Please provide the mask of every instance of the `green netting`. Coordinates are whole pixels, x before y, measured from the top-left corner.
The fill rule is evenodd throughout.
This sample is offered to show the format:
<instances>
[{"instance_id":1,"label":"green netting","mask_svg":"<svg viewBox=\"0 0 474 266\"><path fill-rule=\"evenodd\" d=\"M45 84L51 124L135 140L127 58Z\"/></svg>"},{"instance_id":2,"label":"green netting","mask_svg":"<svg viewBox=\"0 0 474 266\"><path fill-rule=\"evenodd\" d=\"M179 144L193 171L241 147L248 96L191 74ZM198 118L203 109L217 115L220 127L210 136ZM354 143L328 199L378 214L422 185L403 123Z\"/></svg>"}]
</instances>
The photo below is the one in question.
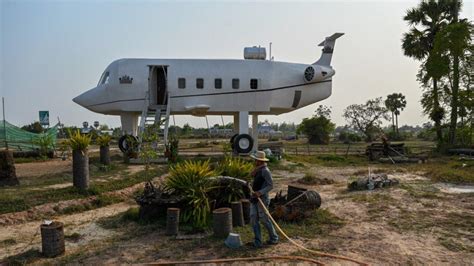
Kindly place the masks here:
<instances>
[{"instance_id":1,"label":"green netting","mask_svg":"<svg viewBox=\"0 0 474 266\"><path fill-rule=\"evenodd\" d=\"M57 139L58 125L48 129L44 133L38 134L32 133L24 130L11 124L6 121L4 126L3 120L0 120L0 148L5 148L7 143L9 149L22 150L32 150L39 149L39 146L36 144L43 134L50 135L52 139L55 147L56 139Z\"/></svg>"}]
</instances>

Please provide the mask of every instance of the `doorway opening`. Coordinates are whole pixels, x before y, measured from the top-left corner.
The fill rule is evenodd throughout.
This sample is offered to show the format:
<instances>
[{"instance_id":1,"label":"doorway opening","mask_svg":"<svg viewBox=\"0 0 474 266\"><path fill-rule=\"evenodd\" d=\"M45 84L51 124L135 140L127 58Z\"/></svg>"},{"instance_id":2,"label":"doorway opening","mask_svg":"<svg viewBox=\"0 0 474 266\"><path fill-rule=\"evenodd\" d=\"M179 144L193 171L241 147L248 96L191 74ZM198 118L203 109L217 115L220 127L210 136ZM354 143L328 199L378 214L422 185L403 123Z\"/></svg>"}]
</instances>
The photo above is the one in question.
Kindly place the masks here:
<instances>
[{"instance_id":1,"label":"doorway opening","mask_svg":"<svg viewBox=\"0 0 474 266\"><path fill-rule=\"evenodd\" d=\"M150 81L149 85L150 89L150 104L157 105L166 105L168 96L167 87L167 66L150 66Z\"/></svg>"}]
</instances>

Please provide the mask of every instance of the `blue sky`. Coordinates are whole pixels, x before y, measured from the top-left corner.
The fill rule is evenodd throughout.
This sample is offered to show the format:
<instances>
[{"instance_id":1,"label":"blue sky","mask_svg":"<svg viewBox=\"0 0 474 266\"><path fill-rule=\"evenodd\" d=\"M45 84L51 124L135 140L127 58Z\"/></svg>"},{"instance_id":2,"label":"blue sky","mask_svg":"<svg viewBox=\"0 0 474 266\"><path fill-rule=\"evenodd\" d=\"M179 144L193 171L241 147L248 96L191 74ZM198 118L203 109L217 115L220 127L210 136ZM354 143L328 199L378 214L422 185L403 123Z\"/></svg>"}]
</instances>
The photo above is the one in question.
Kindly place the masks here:
<instances>
[{"instance_id":1,"label":"blue sky","mask_svg":"<svg viewBox=\"0 0 474 266\"><path fill-rule=\"evenodd\" d=\"M401 92L407 96L408 106L399 119L401 124L420 124L428 120L423 116L419 102L422 92L416 80L418 63L404 56L400 47L400 39L408 27L402 18L407 9L417 5L417 1L376 1L370 2L352 1L259 2L149 1L1 1L0 67L0 93L6 98L7 120L20 126L38 119L38 110L49 110L53 122L59 116L66 125L80 125L84 121L92 122L96 120L114 126L119 126L119 117L101 115L89 111L72 102L72 98L95 86L105 67L115 59L131 57L154 58L242 58L244 46L260 45L266 46L273 41L273 54L278 61L313 63L320 55L319 41L335 32L346 32L337 42L333 59L333 65L337 73L334 79L332 97L320 103L333 107L333 118L338 125L343 125L342 111L346 106L394 92ZM276 122L299 122L313 113L319 103L284 115L261 117ZM176 116L177 125L188 121L195 126L205 126L205 118ZM462 16L473 20L473 1L465 1ZM220 117L210 117L210 124L220 123ZM229 123L232 118L228 117L224 120Z\"/></svg>"}]
</instances>

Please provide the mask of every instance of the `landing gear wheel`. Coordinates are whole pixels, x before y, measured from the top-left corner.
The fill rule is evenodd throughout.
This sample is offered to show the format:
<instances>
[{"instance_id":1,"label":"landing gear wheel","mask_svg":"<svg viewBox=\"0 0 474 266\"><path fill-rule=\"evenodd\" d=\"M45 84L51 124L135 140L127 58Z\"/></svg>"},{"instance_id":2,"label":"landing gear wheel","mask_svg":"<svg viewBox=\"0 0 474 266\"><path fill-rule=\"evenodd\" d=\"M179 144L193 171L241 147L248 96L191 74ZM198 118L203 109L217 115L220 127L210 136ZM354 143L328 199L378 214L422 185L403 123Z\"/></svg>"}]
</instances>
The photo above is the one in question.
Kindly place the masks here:
<instances>
[{"instance_id":1,"label":"landing gear wheel","mask_svg":"<svg viewBox=\"0 0 474 266\"><path fill-rule=\"evenodd\" d=\"M240 134L235 134L230 138L230 142L232 151L234 151L234 142L235 138Z\"/></svg>"},{"instance_id":2,"label":"landing gear wheel","mask_svg":"<svg viewBox=\"0 0 474 266\"><path fill-rule=\"evenodd\" d=\"M233 145L233 149L238 153L248 153L252 150L253 146L253 139L250 135L246 134L240 134L234 138Z\"/></svg>"},{"instance_id":3,"label":"landing gear wheel","mask_svg":"<svg viewBox=\"0 0 474 266\"><path fill-rule=\"evenodd\" d=\"M132 147L136 147L138 142L137 138L135 136L129 135L124 135L119 139L118 144L119 148L122 152L123 153L128 153L131 148ZM133 143L129 143L130 141L135 142Z\"/></svg>"}]
</instances>

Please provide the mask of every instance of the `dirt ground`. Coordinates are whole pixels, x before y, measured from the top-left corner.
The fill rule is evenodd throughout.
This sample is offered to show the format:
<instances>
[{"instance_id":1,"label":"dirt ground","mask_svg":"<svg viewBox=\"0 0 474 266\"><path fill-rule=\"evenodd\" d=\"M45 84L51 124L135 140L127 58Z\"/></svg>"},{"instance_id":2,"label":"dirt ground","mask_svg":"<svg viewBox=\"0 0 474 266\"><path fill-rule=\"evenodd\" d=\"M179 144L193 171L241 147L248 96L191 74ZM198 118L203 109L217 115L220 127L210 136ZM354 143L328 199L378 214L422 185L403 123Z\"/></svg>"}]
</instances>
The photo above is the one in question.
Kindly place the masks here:
<instances>
[{"instance_id":1,"label":"dirt ground","mask_svg":"<svg viewBox=\"0 0 474 266\"><path fill-rule=\"evenodd\" d=\"M296 184L319 192L323 202L321 208L327 210L342 221L341 225L322 234L300 231L290 236L299 243L316 250L347 256L372 264L397 264L474 265L474 194L466 187L457 190L449 189L450 185L432 182L421 174L407 173L403 168L386 170L391 178L400 179L400 185L371 191L346 192L348 182L368 171L367 167L323 167L305 164L289 170L273 170L275 185L273 193L286 189L288 184ZM124 201L104 207L73 214L55 214L54 219L65 223L66 254L54 259L42 258L39 252L41 248L39 230L42 218L34 212L44 212L53 208L53 204L36 207L27 211L0 215L1 226L0 231L0 260L50 264L50 263L113 264L160 262L179 260L193 260L226 257L242 257L268 255L292 255L311 256L299 250L288 241L282 240L278 245L259 250L244 248L240 250L228 250L222 242L205 234L201 237L189 235L180 240L165 235L163 227L155 225L141 225L135 222L119 223L115 226L105 226L101 221L118 217L136 205L130 193L123 193ZM18 175L31 177L71 170L70 161L57 161L17 164ZM313 173L319 177L334 180L334 184L322 185L302 185L296 181L308 173ZM354 263L324 258L315 258L325 263L333 265L350 265ZM251 231L248 227L240 230L244 242L251 241ZM142 169L130 165L128 171L136 172ZM54 206L68 202L55 202ZM143 182L135 187L143 186ZM383 166L379 171L384 172Z\"/></svg>"}]
</instances>

